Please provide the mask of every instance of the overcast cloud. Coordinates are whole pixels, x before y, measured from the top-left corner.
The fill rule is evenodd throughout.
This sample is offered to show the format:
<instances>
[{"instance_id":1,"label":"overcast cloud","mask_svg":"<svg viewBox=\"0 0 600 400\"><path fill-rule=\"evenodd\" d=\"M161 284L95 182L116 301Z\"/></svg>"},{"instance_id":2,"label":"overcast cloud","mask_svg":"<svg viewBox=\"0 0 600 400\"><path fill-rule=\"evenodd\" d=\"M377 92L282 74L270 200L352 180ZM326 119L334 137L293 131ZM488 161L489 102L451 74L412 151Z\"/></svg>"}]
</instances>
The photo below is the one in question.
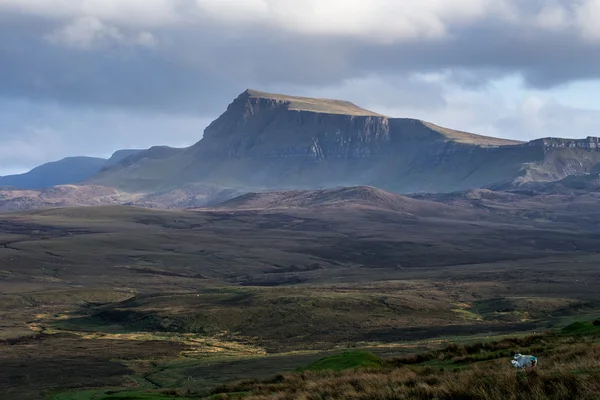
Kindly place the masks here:
<instances>
[{"instance_id":1,"label":"overcast cloud","mask_svg":"<svg viewBox=\"0 0 600 400\"><path fill-rule=\"evenodd\" d=\"M600 120L599 99L600 59L600 0L118 0L1 0L0 11L0 174L30 168L40 163L70 155L106 156L118 148L165 144L183 146L198 141L206 124L223 112L230 101L246 88L346 99L373 110L395 116L417 117L458 129L525 140L543 136L583 137L594 134Z\"/></svg>"}]
</instances>

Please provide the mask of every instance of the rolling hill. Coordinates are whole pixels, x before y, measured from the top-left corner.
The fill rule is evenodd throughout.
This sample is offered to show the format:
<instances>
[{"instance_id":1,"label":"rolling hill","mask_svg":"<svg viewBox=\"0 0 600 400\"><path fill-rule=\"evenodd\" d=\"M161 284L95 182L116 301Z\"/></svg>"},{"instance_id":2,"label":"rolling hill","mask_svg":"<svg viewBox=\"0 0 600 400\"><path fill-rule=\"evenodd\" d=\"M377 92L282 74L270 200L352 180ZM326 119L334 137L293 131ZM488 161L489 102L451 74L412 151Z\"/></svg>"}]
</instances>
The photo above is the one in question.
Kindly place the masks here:
<instances>
[{"instance_id":1,"label":"rolling hill","mask_svg":"<svg viewBox=\"0 0 600 400\"><path fill-rule=\"evenodd\" d=\"M450 210L450 207L440 203L424 200L418 200L394 194L372 187L358 186L360 187L348 187L320 190L282 191L251 193L246 194L224 202L214 207L215 209L238 210L269 210L297 208L306 209L331 209L360 208L391 211L411 214L428 215L438 215L444 212L457 212L457 210Z\"/></svg>"}]
</instances>

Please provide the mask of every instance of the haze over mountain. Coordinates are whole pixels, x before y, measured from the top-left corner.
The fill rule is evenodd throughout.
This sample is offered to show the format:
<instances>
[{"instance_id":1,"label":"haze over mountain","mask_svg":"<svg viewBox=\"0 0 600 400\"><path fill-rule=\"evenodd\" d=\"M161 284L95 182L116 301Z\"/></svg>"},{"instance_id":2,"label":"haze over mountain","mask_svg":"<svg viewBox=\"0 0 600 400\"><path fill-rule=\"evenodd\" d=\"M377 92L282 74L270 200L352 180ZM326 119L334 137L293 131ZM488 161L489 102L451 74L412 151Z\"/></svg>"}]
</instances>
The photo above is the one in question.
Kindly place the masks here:
<instances>
[{"instance_id":1,"label":"haze over mountain","mask_svg":"<svg viewBox=\"0 0 600 400\"><path fill-rule=\"evenodd\" d=\"M128 156L135 154L143 150L126 149L117 151L108 159L93 157L68 157L61 160L47 163L39 166L26 173L0 177L0 187L12 187L20 189L42 189L60 185L79 183L87 179L95 174L105 167L113 165L118 163Z\"/></svg>"},{"instance_id":2,"label":"haze over mountain","mask_svg":"<svg viewBox=\"0 0 600 400\"><path fill-rule=\"evenodd\" d=\"M488 137L441 127L421 120L406 118L393 118L375 113L345 101L299 97L245 90L230 104L225 112L205 129L203 138L193 146L182 149L158 148L143 152L90 178L86 183L112 187L125 191L162 191L192 184L239 188L248 191L282 189L311 189L329 187L366 185L397 193L430 192L449 192L479 188L520 185L527 182L560 180L568 176L594 171L600 162L599 138L573 139L549 138L523 142Z\"/></svg>"},{"instance_id":3,"label":"haze over mountain","mask_svg":"<svg viewBox=\"0 0 600 400\"><path fill-rule=\"evenodd\" d=\"M99 171L106 163L107 159L88 157L69 157L58 161L47 163L35 168L28 172L21 174L0 177L0 186L27 189L31 189L46 188L57 185L80 182L88 178Z\"/></svg>"},{"instance_id":4,"label":"haze over mountain","mask_svg":"<svg viewBox=\"0 0 600 400\"><path fill-rule=\"evenodd\" d=\"M348 101L300 97L246 90L229 105L224 113L207 127L201 140L186 149L158 145L145 150L119 150L109 159L74 157L43 165L25 174L0 178L0 184L8 187L3 189L0 209L5 211L64 206L123 204L155 208L189 208L211 206L249 192L275 192L238 199L236 205L244 207L311 207L317 204L331 206L345 201L356 205L380 207L383 198L388 207L404 208L385 196L395 194L460 192L483 188L493 190L567 194L576 190L579 195L593 191L597 186L593 178L600 169L599 138L579 139L546 138L523 142L489 137L445 128L417 119L389 117L364 109ZM367 186L373 189L313 192L309 190ZM350 193L358 196L344 199Z\"/></svg>"}]
</instances>

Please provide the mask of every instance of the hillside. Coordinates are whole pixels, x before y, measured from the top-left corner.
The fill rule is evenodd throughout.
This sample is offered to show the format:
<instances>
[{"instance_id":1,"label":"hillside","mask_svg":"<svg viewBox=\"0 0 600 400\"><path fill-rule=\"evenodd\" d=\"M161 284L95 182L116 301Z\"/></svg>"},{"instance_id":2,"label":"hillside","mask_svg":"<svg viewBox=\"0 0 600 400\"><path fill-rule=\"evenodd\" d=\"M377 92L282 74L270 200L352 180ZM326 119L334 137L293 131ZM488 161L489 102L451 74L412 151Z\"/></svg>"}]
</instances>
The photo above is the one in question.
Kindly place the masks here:
<instances>
[{"instance_id":1,"label":"hillside","mask_svg":"<svg viewBox=\"0 0 600 400\"><path fill-rule=\"evenodd\" d=\"M190 185L166 191L162 191L146 194L125 192L109 187L93 185L59 185L48 188L42 189L0 189L0 212L4 212L61 207L96 206L103 205L125 205L149 208L160 208L164 209L179 208L193 208L213 205L243 194L235 189L222 187L199 185Z\"/></svg>"},{"instance_id":2,"label":"hillside","mask_svg":"<svg viewBox=\"0 0 600 400\"><path fill-rule=\"evenodd\" d=\"M293 208L314 209L327 209L362 208L410 213L434 215L439 214L444 211L450 211L451 207L434 202L423 200L418 200L394 194L372 187L347 187L321 190L287 191L281 191L254 193L249 193L224 202L215 207L216 209L239 210L268 210Z\"/></svg>"},{"instance_id":3,"label":"hillside","mask_svg":"<svg viewBox=\"0 0 600 400\"><path fill-rule=\"evenodd\" d=\"M393 193L448 192L477 188L506 186L513 187L530 182L559 180L571 175L592 172L600 162L597 138L575 139L546 138L525 143L483 136L441 127L428 122L407 118L392 118L364 109L347 101L307 98L245 90L229 105L224 113L207 127L201 140L193 146L183 149L151 149L101 172L88 180L90 184L108 186L131 192L149 192L170 190L187 184L197 184L233 187L241 191L252 192L268 190L299 190L346 186L374 186Z\"/></svg>"},{"instance_id":4,"label":"hillside","mask_svg":"<svg viewBox=\"0 0 600 400\"><path fill-rule=\"evenodd\" d=\"M57 161L47 163L37 167L26 173L15 175L0 177L0 187L14 187L24 189L31 189L46 188L57 185L76 183L83 181L98 172L106 163L107 159L88 157L70 157Z\"/></svg>"},{"instance_id":5,"label":"hillside","mask_svg":"<svg viewBox=\"0 0 600 400\"><path fill-rule=\"evenodd\" d=\"M125 149L116 151L109 159L90 157L69 157L56 161L47 163L34 168L30 171L25 173L0 177L0 188L33 189L44 189L60 185L67 185L80 183L94 175L104 168L120 163L126 158L134 155L143 151L138 149Z\"/></svg>"},{"instance_id":6,"label":"hillside","mask_svg":"<svg viewBox=\"0 0 600 400\"><path fill-rule=\"evenodd\" d=\"M121 149L123 150L118 150L112 154L110 158L108 159L104 165L104 167L111 166L119 163L126 158L130 156L132 156L143 151L145 151L145 149Z\"/></svg>"}]
</instances>

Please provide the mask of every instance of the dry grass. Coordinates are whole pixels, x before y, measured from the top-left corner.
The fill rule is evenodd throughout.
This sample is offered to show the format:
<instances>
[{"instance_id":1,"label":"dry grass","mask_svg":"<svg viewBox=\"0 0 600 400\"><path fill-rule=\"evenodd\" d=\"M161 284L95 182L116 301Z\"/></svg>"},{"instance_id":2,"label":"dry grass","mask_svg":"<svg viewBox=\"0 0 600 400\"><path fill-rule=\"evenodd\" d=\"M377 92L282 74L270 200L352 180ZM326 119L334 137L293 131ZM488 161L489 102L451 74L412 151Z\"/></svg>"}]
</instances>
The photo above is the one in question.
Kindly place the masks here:
<instances>
[{"instance_id":1,"label":"dry grass","mask_svg":"<svg viewBox=\"0 0 600 400\"><path fill-rule=\"evenodd\" d=\"M424 125L429 128L456 142L468 144L473 144L481 146L488 147L523 144L525 142L498 138L480 135L441 127L431 123L423 122Z\"/></svg>"},{"instance_id":2,"label":"dry grass","mask_svg":"<svg viewBox=\"0 0 600 400\"><path fill-rule=\"evenodd\" d=\"M350 102L346 101L321 98L311 98L268 93L252 90L248 90L249 95L254 98L264 98L271 99L288 103L288 109L292 110L307 111L320 113L339 114L359 116L373 116L384 117L383 115L361 108Z\"/></svg>"},{"instance_id":3,"label":"dry grass","mask_svg":"<svg viewBox=\"0 0 600 400\"><path fill-rule=\"evenodd\" d=\"M402 365L384 370L359 370L336 372L310 372L281 375L268 382L244 381L218 389L212 398L231 399L241 392L249 394L243 398L251 400L284 399L413 399L467 399L490 400L525 399L529 400L554 399L597 399L600 391L600 344L589 339L579 344L573 338L563 339L559 346L545 352L536 371L518 372L508 363L509 357L492 361L475 363L462 369L444 367L443 364L429 363L412 366Z\"/></svg>"},{"instance_id":4,"label":"dry grass","mask_svg":"<svg viewBox=\"0 0 600 400\"><path fill-rule=\"evenodd\" d=\"M239 357L262 356L266 355L266 351L262 348L244 343L230 341L221 336L210 337L206 337L190 334L180 334L152 332L110 333L101 332L85 333L72 331L68 333L79 336L83 339L88 340L110 340L140 342L141 341L153 341L176 342L185 345L181 353L181 356L199 358L219 356L220 357Z\"/></svg>"}]
</instances>

